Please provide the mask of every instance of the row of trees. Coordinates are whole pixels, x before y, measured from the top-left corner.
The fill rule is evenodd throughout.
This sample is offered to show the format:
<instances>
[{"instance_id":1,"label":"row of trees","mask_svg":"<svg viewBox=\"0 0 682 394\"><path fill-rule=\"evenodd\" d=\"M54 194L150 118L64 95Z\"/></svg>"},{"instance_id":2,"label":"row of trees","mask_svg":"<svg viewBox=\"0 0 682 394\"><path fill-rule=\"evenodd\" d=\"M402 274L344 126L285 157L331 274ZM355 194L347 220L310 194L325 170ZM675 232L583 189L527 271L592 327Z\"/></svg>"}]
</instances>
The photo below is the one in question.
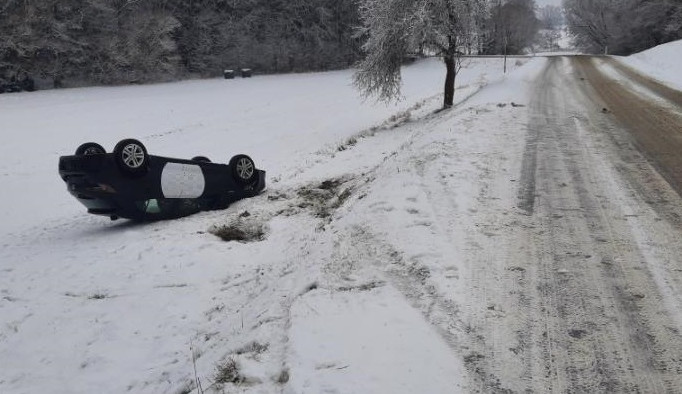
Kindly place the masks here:
<instances>
[{"instance_id":1,"label":"row of trees","mask_svg":"<svg viewBox=\"0 0 682 394\"><path fill-rule=\"evenodd\" d=\"M355 75L355 85L368 95L375 95L384 100L390 100L400 95L401 77L400 68L407 55L415 52L432 53L443 58L446 66L446 74L444 106L452 105L455 77L458 70L457 58L462 48L470 47L471 43L477 32L477 23L485 13L485 2L481 0L444 0L426 1L404 0L361 0L360 5L363 34L366 38L363 49L366 54Z\"/></svg>"},{"instance_id":2,"label":"row of trees","mask_svg":"<svg viewBox=\"0 0 682 394\"><path fill-rule=\"evenodd\" d=\"M607 53L623 55L628 55L664 43L682 38L682 0L564 0L567 23L571 32L575 37L576 44L588 51L595 53Z\"/></svg>"},{"instance_id":3,"label":"row of trees","mask_svg":"<svg viewBox=\"0 0 682 394\"><path fill-rule=\"evenodd\" d=\"M491 0L488 19L483 27L483 38L481 42L481 53L486 54L520 54L533 42L540 27L540 21L536 16L534 0Z\"/></svg>"},{"instance_id":4,"label":"row of trees","mask_svg":"<svg viewBox=\"0 0 682 394\"><path fill-rule=\"evenodd\" d=\"M559 43L565 30L564 28L565 22L563 10L561 7L553 5L546 5L540 8L539 8L537 13L540 24L540 29L535 40L536 48L542 51L557 51L561 50Z\"/></svg>"},{"instance_id":5,"label":"row of trees","mask_svg":"<svg viewBox=\"0 0 682 394\"><path fill-rule=\"evenodd\" d=\"M335 69L351 66L362 57L361 43L368 43L365 49L371 51L373 38L368 29L372 16L391 12L386 9L397 7L402 19L394 21L399 35L410 35L410 42L423 51L450 54L457 52L493 54L518 53L528 44L537 28L533 0L409 0L401 1L321 0L6 0L0 7L0 78L30 76L43 86L51 84L60 85L133 83L176 79L192 75L205 76L217 75L225 68L249 67L262 72L284 72Z\"/></svg>"},{"instance_id":6,"label":"row of trees","mask_svg":"<svg viewBox=\"0 0 682 394\"><path fill-rule=\"evenodd\" d=\"M218 75L223 69L246 67L263 72L285 72L336 69L354 64L363 57L362 42L369 60L376 55L377 41L371 27L374 18L384 14L392 17L396 36L409 37L408 51L442 55L451 60L455 53L512 54L521 52L530 42L538 27L533 0L375 0L10 0L5 0L0 9L0 78L20 79L29 76L38 82L39 87L88 84L138 83L149 81L170 80L186 77Z\"/></svg>"},{"instance_id":7,"label":"row of trees","mask_svg":"<svg viewBox=\"0 0 682 394\"><path fill-rule=\"evenodd\" d=\"M360 0L364 33L368 38L363 48L367 55L355 75L355 84L368 95L375 95L387 101L400 95L400 61L408 52L416 50L430 52L444 59L446 71L443 106L448 107L453 104L454 83L459 67L459 59L463 50L470 51L473 45L481 54L520 54L536 37L541 26L547 47L555 47L559 34L557 29L564 21L564 16L558 7L545 7L540 11L541 21L537 18L535 0ZM565 17L578 45L594 52L605 52L617 54L629 54L670 41L682 38L682 0L564 0Z\"/></svg>"},{"instance_id":8,"label":"row of trees","mask_svg":"<svg viewBox=\"0 0 682 394\"><path fill-rule=\"evenodd\" d=\"M401 62L410 53L420 53L443 57L446 68L444 106L451 105L460 54L519 54L533 42L539 29L555 30L563 18L558 7L546 7L537 12L534 0L5 0L0 9L0 79L25 80L28 74L42 86L51 82L57 85L126 83L177 79L191 75L204 76L218 75L225 68L251 67L261 72L281 72L323 70L347 67L359 61L354 83L366 93L388 100L399 95ZM593 51L626 54L682 37L682 0L564 0L567 22L579 45Z\"/></svg>"},{"instance_id":9,"label":"row of trees","mask_svg":"<svg viewBox=\"0 0 682 394\"><path fill-rule=\"evenodd\" d=\"M558 30L562 28L564 24L564 15L562 7L554 5L546 5L538 9L537 13L539 18L542 29L551 30Z\"/></svg>"},{"instance_id":10,"label":"row of trees","mask_svg":"<svg viewBox=\"0 0 682 394\"><path fill-rule=\"evenodd\" d=\"M217 75L225 68L249 67L265 72L280 72L333 69L351 65L360 58L359 39L354 37L354 28L358 23L358 12L354 0L132 0L6 0L0 6L0 75L7 78L13 73L26 73L38 80L52 81L56 84L101 84L174 79L188 75Z\"/></svg>"},{"instance_id":11,"label":"row of trees","mask_svg":"<svg viewBox=\"0 0 682 394\"><path fill-rule=\"evenodd\" d=\"M445 78L443 107L453 106L455 79L461 65L461 55L465 53L494 54L518 54L532 42L540 25L536 17L534 0L360 0L360 13L362 24L362 34L366 39L363 47L366 57L360 62L354 79L355 85L369 96L376 96L384 100L390 100L400 95L401 78L400 69L402 60L410 53L419 52L443 57L446 73Z\"/></svg>"}]
</instances>

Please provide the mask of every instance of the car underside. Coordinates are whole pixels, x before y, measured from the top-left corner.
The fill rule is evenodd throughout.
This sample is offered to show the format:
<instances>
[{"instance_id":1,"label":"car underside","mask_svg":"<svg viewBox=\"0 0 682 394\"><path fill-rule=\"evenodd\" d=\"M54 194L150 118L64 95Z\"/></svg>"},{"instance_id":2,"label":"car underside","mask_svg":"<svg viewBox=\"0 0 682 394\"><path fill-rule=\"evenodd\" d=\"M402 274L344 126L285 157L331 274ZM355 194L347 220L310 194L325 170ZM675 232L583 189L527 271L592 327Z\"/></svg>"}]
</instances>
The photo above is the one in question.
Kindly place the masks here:
<instances>
[{"instance_id":1,"label":"car underside","mask_svg":"<svg viewBox=\"0 0 682 394\"><path fill-rule=\"evenodd\" d=\"M68 191L88 209L88 213L107 216L113 219L122 218L137 220L156 220L177 218L206 210L223 209L236 200L257 195L265 188L265 171L256 169L251 159L245 155L236 155L227 165L214 163L202 156L188 160L148 155L143 145L135 140L123 140L124 144L119 143L112 153L106 153L101 146L91 143L81 145L75 155L59 157L59 174L66 183Z\"/></svg>"}]
</instances>

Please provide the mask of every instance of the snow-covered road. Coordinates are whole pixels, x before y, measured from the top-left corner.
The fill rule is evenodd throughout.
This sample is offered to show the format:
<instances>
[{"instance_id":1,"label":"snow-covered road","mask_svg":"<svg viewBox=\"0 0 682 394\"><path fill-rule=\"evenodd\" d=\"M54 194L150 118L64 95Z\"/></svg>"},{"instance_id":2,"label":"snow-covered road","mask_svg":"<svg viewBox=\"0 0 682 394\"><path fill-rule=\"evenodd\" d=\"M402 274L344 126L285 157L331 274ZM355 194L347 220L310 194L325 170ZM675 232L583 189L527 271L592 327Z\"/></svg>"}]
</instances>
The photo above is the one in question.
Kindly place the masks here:
<instances>
[{"instance_id":1,"label":"snow-covered road","mask_svg":"<svg viewBox=\"0 0 682 394\"><path fill-rule=\"evenodd\" d=\"M154 224L114 223L87 215L63 190L54 168L58 154L69 151L57 137L43 131L37 118L14 117L24 128L2 152L21 164L25 146L52 155L15 174L13 165L1 167L8 186L47 188L55 199L22 199L6 189L1 190L3 220L0 247L0 393L147 393L250 392L319 393L586 392L673 392L682 385L682 272L681 199L632 143L632 136L598 100L579 62L569 57L519 59L506 77L499 74L502 59L473 60L459 79L458 106L438 113L442 66L430 61L406 68L406 100L399 107L365 106L348 91L348 72L255 79L259 93L278 86L301 91L284 110L263 110L245 87L235 86L238 125L247 133L232 131L228 117L218 116L215 101L198 101L202 91L226 100L223 81L207 81L103 91L49 92L30 100L38 114L55 104L48 95L73 98L72 112L82 107L103 111L92 99L141 107L117 126L102 124L103 133L64 134L74 148L84 137L110 144L120 138L113 131L140 118L147 126L159 120L158 113L147 116L142 98L166 112L187 88L195 103L177 119L161 119L162 128L140 138L167 155L220 157L232 145L253 155L271 177L267 192L223 210ZM0 101L0 110L32 114L26 96ZM224 242L214 234L225 228L245 232L244 242Z\"/></svg>"},{"instance_id":2,"label":"snow-covered road","mask_svg":"<svg viewBox=\"0 0 682 394\"><path fill-rule=\"evenodd\" d=\"M537 82L529 109L530 117L519 187L519 206L527 216L518 220L512 235L497 237L486 247L496 248L498 268L487 267L480 287L484 288L488 305L501 305L503 314L495 325L487 318L478 323L492 333L484 334L490 347L484 358L492 370L508 377L506 387L515 391L564 392L675 392L681 387L682 323L682 276L681 199L638 149L634 134L613 115L628 108L605 108L595 90L614 81L593 80L584 63L593 60L579 57L552 57ZM507 364L497 362L510 352L520 361L511 377ZM511 329L515 341L499 341L499 332ZM632 114L640 109L630 108Z\"/></svg>"}]
</instances>

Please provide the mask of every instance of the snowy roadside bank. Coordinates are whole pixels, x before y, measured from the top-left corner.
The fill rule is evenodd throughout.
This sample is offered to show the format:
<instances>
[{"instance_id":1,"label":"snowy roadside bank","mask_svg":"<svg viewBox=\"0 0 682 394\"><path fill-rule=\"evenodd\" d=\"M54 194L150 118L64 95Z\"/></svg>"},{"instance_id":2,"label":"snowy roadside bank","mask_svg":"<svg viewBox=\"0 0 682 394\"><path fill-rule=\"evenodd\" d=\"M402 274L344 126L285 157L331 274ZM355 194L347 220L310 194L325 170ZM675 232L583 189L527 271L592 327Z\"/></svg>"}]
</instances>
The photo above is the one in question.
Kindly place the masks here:
<instances>
[{"instance_id":1,"label":"snowy roadside bank","mask_svg":"<svg viewBox=\"0 0 682 394\"><path fill-rule=\"evenodd\" d=\"M292 366L292 392L319 392L328 387L330 376L337 382L360 380L367 387L389 387L396 382L402 383L394 392L436 392L471 391L487 378L471 372L488 370L478 355L485 353L475 339L475 330L490 330L478 324L508 309L506 305L486 305L486 300L472 299L470 287L488 280L483 273L506 260L494 256L501 251L497 239L512 240L516 224L522 221L524 214L517 207L517 176L520 171L527 121L528 86L544 65L545 59L537 59L502 83L493 84L452 112L416 122L420 130L410 140L369 174L354 197L337 212L328 230L336 235L335 252L320 281L327 284L301 298L293 310L300 311L294 320L292 332L309 339L303 343L294 342L289 359ZM396 309L405 303L412 305L422 316L403 314L385 327L386 333L371 333L385 318L381 313L365 314L361 325L352 320L324 331L330 346L317 335L316 323L326 316L331 318L350 304L358 311L380 307ZM375 345L390 353L392 376L382 379L383 367L364 351L376 349ZM411 345L418 342L420 349L405 349L391 345L393 330ZM499 327L497 338L513 346L516 340L510 328ZM331 358L334 365L353 365L353 370L317 370L314 366L327 364ZM430 338L417 333L426 320L431 325ZM353 349L330 356L322 351L329 346L338 349ZM328 289L352 289L351 295L341 295ZM500 355L497 366L514 362ZM341 386L341 392L354 392L354 386ZM362 341L363 335L373 335L373 341ZM315 306L312 310L298 305L310 303ZM448 357L441 356L443 347L449 349ZM479 316L482 309L492 316ZM377 371L365 379L366 371ZM499 368L509 373L513 367ZM371 386L378 380L382 385Z\"/></svg>"},{"instance_id":2,"label":"snowy roadside bank","mask_svg":"<svg viewBox=\"0 0 682 394\"><path fill-rule=\"evenodd\" d=\"M281 230L283 221L311 214L316 231L305 236L290 233L292 250L282 254L281 268L268 272L270 285L259 287L266 293L256 299L244 299L246 310L253 311L256 329L246 333L240 343L270 343L271 354L259 354L257 363L251 355L233 351L226 356L241 368L242 392L252 392L286 375L285 393L312 393L334 390L341 392L435 392L468 391L486 378L469 374L478 367L481 344L471 340L470 328L480 329L480 299L472 300L467 291L484 265L502 262L489 254L497 239L492 233L513 240L514 223L525 216L517 207L516 177L520 170L527 120L528 85L543 66L545 59L537 59L504 82L491 85L458 108L446 113L426 116L385 133L369 137L320 164L325 173L310 169L313 176L304 187L272 195L275 206L244 207L252 215L245 219L231 218L232 225L269 222ZM409 136L391 150L385 138L395 138L395 134ZM500 329L500 341L516 342L512 334ZM272 297L273 288L284 292L278 297ZM512 361L501 356L498 364ZM377 147L387 151L377 157ZM274 298L281 301L274 305L267 303ZM233 291L243 291L249 284Z\"/></svg>"},{"instance_id":3,"label":"snowy roadside bank","mask_svg":"<svg viewBox=\"0 0 682 394\"><path fill-rule=\"evenodd\" d=\"M635 69L641 73L652 77L678 90L682 90L682 75L679 71L679 66L682 61L682 40L660 45L651 49L626 57L615 57L620 61Z\"/></svg>"},{"instance_id":4,"label":"snowy roadside bank","mask_svg":"<svg viewBox=\"0 0 682 394\"><path fill-rule=\"evenodd\" d=\"M210 118L197 127L184 111L183 129L146 135L163 154L184 156L191 148L212 158L223 156L226 149L253 150L273 178L267 194L237 203L227 211L203 213L176 221L140 225L128 223L109 224L101 218L86 216L65 191L49 199L16 196L3 189L3 233L0 281L2 320L0 328L0 392L189 392L194 380L190 346L196 357L196 368L204 389L218 389L217 379L237 392L316 392L331 388L344 392L375 388L413 391L428 382L427 391L438 392L455 387L469 387L476 379L467 376L467 363L478 362L473 343L468 354L456 339L471 312L461 296L462 275L479 256L475 244L488 236L470 232L502 212L513 215L515 198L513 179L523 146L526 120L527 83L545 62L536 58L503 81L490 71L499 67L499 60L479 62L460 77L460 101L487 84L483 91L451 111L435 114L442 72L440 63L424 64L415 77L438 80L436 89L415 84L398 114L393 106L358 114L361 103L334 91L328 101L310 91L297 97L320 112L305 109L311 124L284 110L282 117L258 118L257 106L246 108L237 135L225 130L231 117ZM38 126L53 109L54 97L43 97L31 106L14 101L18 125L24 125L5 152L20 163L28 147L46 155L18 175L3 167L9 186L49 187L59 180L53 169L66 141ZM159 100L180 99L169 85L159 85L160 92L132 89L141 94L106 99L135 112L108 125L93 113L103 102L92 102L101 91L86 99L59 97L72 112L85 114L80 120L52 112L60 130L73 122L83 122L69 138L77 145L81 138L114 143L119 128L139 122L139 132L157 120L172 122L154 111ZM241 242L224 242L209 231L223 226L240 228L252 236ZM314 119L325 122L330 131L321 135ZM464 312L447 321L455 306ZM326 78L308 85L329 85ZM74 89L74 96L90 93Z\"/></svg>"}]
</instances>

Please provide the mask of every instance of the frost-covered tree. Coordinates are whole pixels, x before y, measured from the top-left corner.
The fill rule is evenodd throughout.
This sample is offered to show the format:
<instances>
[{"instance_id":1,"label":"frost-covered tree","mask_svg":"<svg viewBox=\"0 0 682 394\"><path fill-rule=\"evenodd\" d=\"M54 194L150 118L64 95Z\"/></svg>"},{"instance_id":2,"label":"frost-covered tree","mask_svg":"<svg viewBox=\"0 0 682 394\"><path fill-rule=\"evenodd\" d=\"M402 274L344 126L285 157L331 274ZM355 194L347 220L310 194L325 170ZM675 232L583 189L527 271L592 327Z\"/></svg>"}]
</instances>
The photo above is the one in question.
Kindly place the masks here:
<instances>
[{"instance_id":1,"label":"frost-covered tree","mask_svg":"<svg viewBox=\"0 0 682 394\"><path fill-rule=\"evenodd\" d=\"M0 11L0 36L4 37L0 42L0 78L20 74L27 74L38 80L51 81L58 87L65 80L77 85L89 82L100 83L135 82L158 79L160 75L173 76L179 67L174 35L180 25L167 9L165 0L150 0L143 2L136 2L120 0L26 0L8 2Z\"/></svg>"},{"instance_id":2,"label":"frost-covered tree","mask_svg":"<svg viewBox=\"0 0 682 394\"><path fill-rule=\"evenodd\" d=\"M576 43L584 49L591 52L604 52L625 55L646 49L663 43L682 38L682 0L564 0L564 6L567 23L570 31L574 36Z\"/></svg>"},{"instance_id":3,"label":"frost-covered tree","mask_svg":"<svg viewBox=\"0 0 682 394\"><path fill-rule=\"evenodd\" d=\"M400 68L406 56L410 53L421 51L443 57L446 71L443 106L448 107L453 105L455 83L461 51L466 49L477 37L478 30L476 22L485 11L485 1L481 0L360 0L360 16L362 23L360 34L367 39L363 47L366 56L359 64L354 77L354 84L368 96L377 96L382 100L388 101L400 96L401 79Z\"/></svg>"},{"instance_id":4,"label":"frost-covered tree","mask_svg":"<svg viewBox=\"0 0 682 394\"><path fill-rule=\"evenodd\" d=\"M633 0L566 0L564 3L568 25L571 32L574 36L576 43L586 49L593 52L607 52L610 47L615 48L615 40L621 33L622 14L625 8L630 8Z\"/></svg>"}]
</instances>

